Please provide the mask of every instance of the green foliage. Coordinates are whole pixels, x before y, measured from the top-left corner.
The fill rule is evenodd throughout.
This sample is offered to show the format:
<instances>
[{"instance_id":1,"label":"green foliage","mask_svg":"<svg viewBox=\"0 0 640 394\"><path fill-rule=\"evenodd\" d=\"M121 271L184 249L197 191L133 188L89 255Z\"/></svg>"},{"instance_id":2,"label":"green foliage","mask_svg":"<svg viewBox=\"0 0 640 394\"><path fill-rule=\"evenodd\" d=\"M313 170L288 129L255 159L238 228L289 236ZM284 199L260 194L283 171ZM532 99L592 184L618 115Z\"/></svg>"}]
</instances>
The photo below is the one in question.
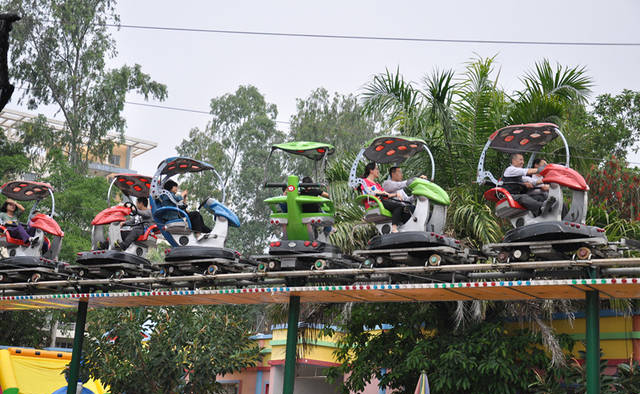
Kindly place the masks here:
<instances>
[{"instance_id":1,"label":"green foliage","mask_svg":"<svg viewBox=\"0 0 640 394\"><path fill-rule=\"evenodd\" d=\"M72 167L63 155L59 154L52 161L52 172L46 180L54 187L56 202L54 218L58 223L65 234L60 255L60 259L64 261L74 261L77 252L91 250L91 222L95 215L107 207L106 197L109 184L105 178L84 175L76 167ZM48 201L42 203L48 204Z\"/></svg>"},{"instance_id":2,"label":"green foliage","mask_svg":"<svg viewBox=\"0 0 640 394\"><path fill-rule=\"evenodd\" d=\"M640 364L635 360L628 363L629 364L622 363L617 366L617 380L615 386L620 390L617 392L626 393L636 393L640 392Z\"/></svg>"},{"instance_id":3,"label":"green foliage","mask_svg":"<svg viewBox=\"0 0 640 394\"><path fill-rule=\"evenodd\" d=\"M630 168L625 161L613 156L599 167L592 165L591 170L585 177L591 191L590 195L592 204L603 207L608 212L615 212L618 217L627 220L640 220L640 191L637 186L640 181L640 171L635 168Z\"/></svg>"},{"instance_id":4,"label":"green foliage","mask_svg":"<svg viewBox=\"0 0 640 394\"><path fill-rule=\"evenodd\" d=\"M90 313L87 328L88 336L85 342L86 365L91 374L109 386L112 393L220 393L220 384L216 382L216 376L236 372L256 365L260 358L259 347L248 337L249 323L244 316L245 308L221 306L182 306L176 307L118 308L98 309ZM143 333L149 337L143 341Z\"/></svg>"},{"instance_id":5,"label":"green foliage","mask_svg":"<svg viewBox=\"0 0 640 394\"><path fill-rule=\"evenodd\" d=\"M263 189L264 166L267 160L270 145L283 141L284 134L276 129L275 121L277 110L275 105L267 103L258 89L252 86L240 86L235 93L222 96L211 100L211 108L212 120L204 130L192 129L189 135L177 148L179 154L205 161L213 165L222 177L222 185L211 172L198 173L187 177L181 188L190 190L190 203L196 203L212 194L220 198L222 188L226 191L227 204L238 216L243 224L240 231L232 229L229 234L228 245L248 253L261 252L270 234L265 230L269 211L263 200L271 195L272 191ZM271 171L281 177L282 163L275 157L271 157Z\"/></svg>"},{"instance_id":6,"label":"green foliage","mask_svg":"<svg viewBox=\"0 0 640 394\"><path fill-rule=\"evenodd\" d=\"M0 156L0 183L2 184L19 174L28 168L29 164L29 159L24 153L22 144L9 141L2 130L0 130L0 152L3 152Z\"/></svg>"},{"instance_id":7,"label":"green foliage","mask_svg":"<svg viewBox=\"0 0 640 394\"><path fill-rule=\"evenodd\" d=\"M581 363L575 358L568 357L563 367L548 367L544 372L540 371L536 371L535 380L529 386L533 394L553 394L560 393L583 394L587 392L586 364ZM604 374L607 367L607 360L602 358L602 352L601 354L599 369L600 377L600 385L599 392L603 394L626 393L630 393L634 391L619 391L623 386L618 383L620 377ZM580 351L581 356L584 360L585 352ZM631 372L632 375L638 372ZM630 381L626 380L625 385Z\"/></svg>"},{"instance_id":8,"label":"green foliage","mask_svg":"<svg viewBox=\"0 0 640 394\"><path fill-rule=\"evenodd\" d=\"M37 0L29 2L10 0L2 3L4 9L14 10L24 18L14 27L12 48L14 65L11 69L12 76L26 87L23 99L28 99L29 108L34 109L40 104L55 104L65 118L65 128L60 134L56 143L67 151L71 164L85 169L89 160L104 157L110 152L113 142L105 138L108 132L115 132L121 136L127 123L121 114L127 92L135 92L147 99L151 97L163 100L167 95L166 86L151 80L149 76L143 73L139 65L125 66L110 70L106 68L106 61L116 56L115 43L108 31L107 24L119 23L119 18L115 11L115 0L73 0L55 1Z\"/></svg>"},{"instance_id":9,"label":"green foliage","mask_svg":"<svg viewBox=\"0 0 640 394\"><path fill-rule=\"evenodd\" d=\"M627 150L633 147L640 137L640 92L626 89L616 96L604 94L597 97L589 114L587 126L596 133L589 135L593 141L592 147L598 150L599 157L605 157L612 153L619 157L625 157Z\"/></svg>"},{"instance_id":10,"label":"green foliage","mask_svg":"<svg viewBox=\"0 0 640 394\"><path fill-rule=\"evenodd\" d=\"M342 95L335 92L331 97L325 88L317 88L306 99L296 99L297 112L291 118L291 137L295 140L326 142L335 146L337 152L355 152L367 141L375 136L376 125L372 117L365 115L356 97L352 95Z\"/></svg>"},{"instance_id":11,"label":"green foliage","mask_svg":"<svg viewBox=\"0 0 640 394\"><path fill-rule=\"evenodd\" d=\"M0 312L0 345L17 346L41 348L48 345L48 332L43 329L47 324L47 317L45 312L37 311L4 311Z\"/></svg>"},{"instance_id":12,"label":"green foliage","mask_svg":"<svg viewBox=\"0 0 640 394\"><path fill-rule=\"evenodd\" d=\"M340 379L343 374L350 373L343 386L343 393L362 391L375 375L381 386L391 388L394 393L412 393L421 371L426 371L432 392L443 393L519 393L526 389L528 383L534 379L533 368L544 368L550 360L539 345L541 341L540 336L527 330L508 331L501 321L490 321L471 325L454 331L451 320L451 303L431 303L427 304L381 304L353 306L350 318L343 328L343 335L338 336L339 347L335 354L342 366L331 368L329 375L332 379ZM391 323L381 331L370 331L383 323Z\"/></svg>"},{"instance_id":13,"label":"green foliage","mask_svg":"<svg viewBox=\"0 0 640 394\"><path fill-rule=\"evenodd\" d=\"M501 239L503 232L499 220L494 214L490 206L484 200L481 190L477 187L465 187L461 186L450 191L451 202L451 208L448 213L448 227L455 233L458 238L467 238L474 246L479 247L485 243L497 242Z\"/></svg>"}]
</instances>

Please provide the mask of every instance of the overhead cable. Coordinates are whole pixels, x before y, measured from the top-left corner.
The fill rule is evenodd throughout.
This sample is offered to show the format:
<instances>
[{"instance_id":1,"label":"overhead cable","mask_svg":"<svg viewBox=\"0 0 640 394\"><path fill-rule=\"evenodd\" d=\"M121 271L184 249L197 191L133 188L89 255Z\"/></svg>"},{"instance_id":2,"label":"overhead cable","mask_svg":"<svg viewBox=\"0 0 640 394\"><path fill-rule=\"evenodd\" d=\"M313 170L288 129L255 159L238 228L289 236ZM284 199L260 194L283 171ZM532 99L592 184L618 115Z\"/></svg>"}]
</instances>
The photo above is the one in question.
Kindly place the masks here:
<instances>
[{"instance_id":1,"label":"overhead cable","mask_svg":"<svg viewBox=\"0 0 640 394\"><path fill-rule=\"evenodd\" d=\"M109 27L131 29L198 33L221 34L287 37L356 40L396 41L409 42L444 43L481 44L533 45L568 46L602 46L640 47L640 42L609 42L587 41L547 41L505 40L471 39L437 38L427 37L406 37L384 36L353 35L335 34L299 33L241 30L211 29L139 25L123 24L106 24L105 26Z\"/></svg>"}]
</instances>

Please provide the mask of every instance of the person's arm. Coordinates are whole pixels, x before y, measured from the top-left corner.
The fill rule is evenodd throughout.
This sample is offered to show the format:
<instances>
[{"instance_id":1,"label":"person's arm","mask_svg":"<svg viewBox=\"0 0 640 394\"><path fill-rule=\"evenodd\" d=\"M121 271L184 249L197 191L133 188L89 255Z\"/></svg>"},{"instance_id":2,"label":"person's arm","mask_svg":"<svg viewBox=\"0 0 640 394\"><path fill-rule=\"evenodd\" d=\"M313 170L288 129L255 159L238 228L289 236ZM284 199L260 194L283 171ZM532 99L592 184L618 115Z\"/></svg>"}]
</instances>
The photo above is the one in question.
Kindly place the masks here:
<instances>
[{"instance_id":1,"label":"person's arm","mask_svg":"<svg viewBox=\"0 0 640 394\"><path fill-rule=\"evenodd\" d=\"M536 169L528 169L512 166L510 166L505 169L503 176L506 177L522 177L532 174L527 170L533 170L534 172L538 170Z\"/></svg>"},{"instance_id":2,"label":"person's arm","mask_svg":"<svg viewBox=\"0 0 640 394\"><path fill-rule=\"evenodd\" d=\"M400 190L404 189L407 185L407 181L394 181L389 179L384 182L383 186L386 191L390 193L395 193Z\"/></svg>"},{"instance_id":3,"label":"person's arm","mask_svg":"<svg viewBox=\"0 0 640 394\"><path fill-rule=\"evenodd\" d=\"M21 211L25 211L25 209L21 204L16 201L17 202L14 202L16 207Z\"/></svg>"}]
</instances>

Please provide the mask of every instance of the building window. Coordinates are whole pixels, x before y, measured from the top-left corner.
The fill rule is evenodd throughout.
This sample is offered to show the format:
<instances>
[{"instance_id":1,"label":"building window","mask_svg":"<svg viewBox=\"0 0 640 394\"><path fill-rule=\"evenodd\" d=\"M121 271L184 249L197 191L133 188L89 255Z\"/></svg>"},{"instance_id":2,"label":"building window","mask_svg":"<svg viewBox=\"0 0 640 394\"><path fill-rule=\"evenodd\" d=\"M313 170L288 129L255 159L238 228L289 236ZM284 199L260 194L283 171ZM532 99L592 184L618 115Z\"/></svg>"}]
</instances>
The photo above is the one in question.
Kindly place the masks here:
<instances>
[{"instance_id":1,"label":"building window","mask_svg":"<svg viewBox=\"0 0 640 394\"><path fill-rule=\"evenodd\" d=\"M222 389L221 393L228 394L239 394L239 384L237 383L222 383Z\"/></svg>"},{"instance_id":2,"label":"building window","mask_svg":"<svg viewBox=\"0 0 640 394\"><path fill-rule=\"evenodd\" d=\"M109 164L116 166L120 166L120 155L116 155L113 154L109 155L109 157L108 162L109 160Z\"/></svg>"}]
</instances>

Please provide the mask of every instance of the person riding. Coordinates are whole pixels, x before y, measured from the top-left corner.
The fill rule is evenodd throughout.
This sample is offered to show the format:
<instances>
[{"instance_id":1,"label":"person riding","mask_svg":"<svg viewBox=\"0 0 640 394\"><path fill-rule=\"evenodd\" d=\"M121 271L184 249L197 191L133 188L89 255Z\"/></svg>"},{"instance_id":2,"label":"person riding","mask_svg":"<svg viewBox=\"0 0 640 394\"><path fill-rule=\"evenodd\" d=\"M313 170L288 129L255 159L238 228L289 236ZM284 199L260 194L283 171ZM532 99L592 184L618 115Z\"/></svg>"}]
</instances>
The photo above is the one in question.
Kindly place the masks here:
<instances>
[{"instance_id":1,"label":"person riding","mask_svg":"<svg viewBox=\"0 0 640 394\"><path fill-rule=\"evenodd\" d=\"M537 173L530 176L523 176L522 179L527 187L527 194L539 201L543 202L548 198L549 185L543 183L543 176ZM533 168L538 169L536 168L544 167L548 164L546 160L542 158L536 158L533 162ZM530 188L528 185L529 183L531 186Z\"/></svg>"},{"instance_id":2,"label":"person riding","mask_svg":"<svg viewBox=\"0 0 640 394\"><path fill-rule=\"evenodd\" d=\"M168 180L164 185L164 189L173 194L175 200L178 204L178 208L186 211L186 198L188 193L186 190L179 194L178 193L178 184L172 180ZM205 225L202 215L196 211L187 212L187 214L191 223L191 229L196 233L210 233L211 229ZM169 197L163 194L160 197L161 206L176 206L176 204L171 201ZM165 221L179 219L182 217L176 212L166 212L163 217Z\"/></svg>"},{"instance_id":3,"label":"person riding","mask_svg":"<svg viewBox=\"0 0 640 394\"><path fill-rule=\"evenodd\" d=\"M136 201L137 215L124 222L121 222L121 234L122 242L116 243L115 248L124 251L139 237L145 233L146 229L154 223L153 220L151 211L148 207L148 197L137 197Z\"/></svg>"},{"instance_id":4,"label":"person riding","mask_svg":"<svg viewBox=\"0 0 640 394\"><path fill-rule=\"evenodd\" d=\"M14 200L9 198L4 203L0 209L0 223L5 225L10 236L17 239L34 246L37 244L38 238L34 237L36 229L29 226L26 230L23 225L17 220L18 210L22 212L25 210L23 206Z\"/></svg>"},{"instance_id":5,"label":"person riding","mask_svg":"<svg viewBox=\"0 0 640 394\"><path fill-rule=\"evenodd\" d=\"M404 201L409 202L414 200L414 198L408 196L404 190L408 186L408 181L403 179L403 172L401 167L394 166L389 169L389 178L383 182L382 186L387 192L392 193L397 193L400 200ZM420 178L427 179L425 175L421 175Z\"/></svg>"},{"instance_id":6,"label":"person riding","mask_svg":"<svg viewBox=\"0 0 640 394\"><path fill-rule=\"evenodd\" d=\"M520 153L513 153L510 158L512 164L506 168L503 174L503 183L502 187L506 189L518 203L522 205L536 216L543 214L552 210L556 201L555 197L536 197L526 194L528 190L534 187L530 175L539 174L544 169L544 165L540 165L536 168L523 168L524 164L524 156Z\"/></svg>"},{"instance_id":7,"label":"person riding","mask_svg":"<svg viewBox=\"0 0 640 394\"><path fill-rule=\"evenodd\" d=\"M321 189L312 187L305 186L301 186L299 190L300 195L317 196L329 198L329 194ZM302 212L305 213L321 212L320 204L302 204ZM309 176L305 176L302 180L301 184L313 184L313 179Z\"/></svg>"},{"instance_id":8,"label":"person riding","mask_svg":"<svg viewBox=\"0 0 640 394\"><path fill-rule=\"evenodd\" d=\"M365 194L372 195L380 198L384 208L388 209L392 214L392 228L391 232L395 233L398 232L398 226L409 220L411 214L409 211L408 206L400 201L398 193L388 193L375 179L379 177L380 172L375 162L370 162L365 167L363 177L362 192Z\"/></svg>"},{"instance_id":9,"label":"person riding","mask_svg":"<svg viewBox=\"0 0 640 394\"><path fill-rule=\"evenodd\" d=\"M300 195L317 196L327 198L329 198L329 194L321 189L307 186L301 186L299 190ZM311 204L302 204L302 213L309 213L322 212L321 204L315 203ZM308 176L304 176L302 180L301 184L312 184L314 183L312 178ZM332 230L332 226L325 226L322 231L328 236Z\"/></svg>"}]
</instances>

